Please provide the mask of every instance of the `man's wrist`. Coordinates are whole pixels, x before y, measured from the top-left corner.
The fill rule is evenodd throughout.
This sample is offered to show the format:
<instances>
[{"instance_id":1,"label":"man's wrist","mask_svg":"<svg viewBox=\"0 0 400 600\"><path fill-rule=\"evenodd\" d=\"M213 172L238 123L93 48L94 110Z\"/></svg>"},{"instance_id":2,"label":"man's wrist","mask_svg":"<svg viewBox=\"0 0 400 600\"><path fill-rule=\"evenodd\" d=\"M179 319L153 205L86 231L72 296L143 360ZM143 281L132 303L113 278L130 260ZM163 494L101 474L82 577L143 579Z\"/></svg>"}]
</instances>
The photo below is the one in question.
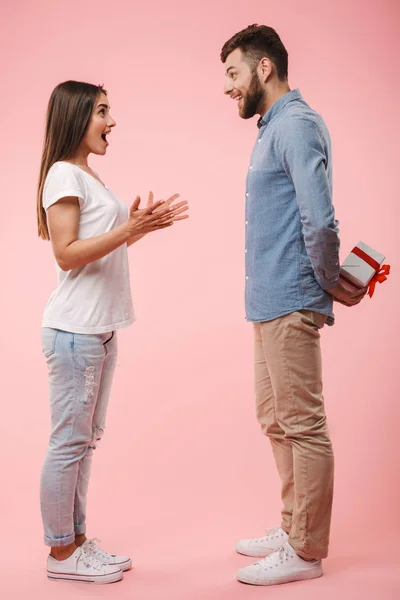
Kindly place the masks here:
<instances>
[{"instance_id":1,"label":"man's wrist","mask_svg":"<svg viewBox=\"0 0 400 600\"><path fill-rule=\"evenodd\" d=\"M336 278L338 279L332 280L325 280L327 279L321 280L316 274L315 278L316 277L317 281L321 287L325 292L330 293L338 287L339 281L339 277Z\"/></svg>"}]
</instances>

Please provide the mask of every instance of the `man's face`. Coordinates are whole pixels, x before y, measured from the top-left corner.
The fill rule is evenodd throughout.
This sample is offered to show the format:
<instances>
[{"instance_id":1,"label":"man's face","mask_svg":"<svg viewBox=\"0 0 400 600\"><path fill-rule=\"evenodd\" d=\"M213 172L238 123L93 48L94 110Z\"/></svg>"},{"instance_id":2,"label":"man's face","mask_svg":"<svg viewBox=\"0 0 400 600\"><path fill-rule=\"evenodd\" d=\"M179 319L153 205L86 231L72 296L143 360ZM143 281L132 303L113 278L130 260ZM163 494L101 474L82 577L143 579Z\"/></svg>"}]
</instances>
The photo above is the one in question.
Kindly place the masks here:
<instances>
[{"instance_id":1,"label":"man's face","mask_svg":"<svg viewBox=\"0 0 400 600\"><path fill-rule=\"evenodd\" d=\"M244 119L249 119L258 113L258 109L264 97L264 90L261 84L257 71L253 71L245 60L242 51L238 48L231 53L227 58L225 65L226 69L226 77L224 89L224 93L228 95L238 103L239 112L239 116Z\"/></svg>"}]
</instances>

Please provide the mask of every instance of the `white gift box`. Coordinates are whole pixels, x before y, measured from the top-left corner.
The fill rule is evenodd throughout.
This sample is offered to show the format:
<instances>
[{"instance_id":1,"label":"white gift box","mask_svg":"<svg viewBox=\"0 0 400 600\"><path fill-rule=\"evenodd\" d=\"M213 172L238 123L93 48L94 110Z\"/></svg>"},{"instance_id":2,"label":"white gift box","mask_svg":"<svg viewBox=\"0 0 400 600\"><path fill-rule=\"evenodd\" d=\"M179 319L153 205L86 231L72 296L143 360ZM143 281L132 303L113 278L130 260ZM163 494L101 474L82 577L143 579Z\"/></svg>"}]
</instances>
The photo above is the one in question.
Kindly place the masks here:
<instances>
[{"instance_id":1,"label":"white gift box","mask_svg":"<svg viewBox=\"0 0 400 600\"><path fill-rule=\"evenodd\" d=\"M373 277L380 269L386 257L362 242L359 242L352 251L341 266L340 271L341 278L346 282L360 288L366 287Z\"/></svg>"}]
</instances>

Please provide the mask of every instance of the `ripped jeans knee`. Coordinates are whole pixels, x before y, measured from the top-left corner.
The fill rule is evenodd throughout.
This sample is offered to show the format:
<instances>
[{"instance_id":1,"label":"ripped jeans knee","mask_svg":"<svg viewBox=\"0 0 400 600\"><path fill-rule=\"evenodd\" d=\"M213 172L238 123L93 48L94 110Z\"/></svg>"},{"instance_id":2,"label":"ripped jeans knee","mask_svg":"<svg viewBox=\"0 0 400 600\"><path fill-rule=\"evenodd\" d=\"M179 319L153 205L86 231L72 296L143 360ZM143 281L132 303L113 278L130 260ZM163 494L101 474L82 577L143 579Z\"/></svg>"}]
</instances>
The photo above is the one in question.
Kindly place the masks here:
<instances>
[{"instance_id":1,"label":"ripped jeans knee","mask_svg":"<svg viewBox=\"0 0 400 600\"><path fill-rule=\"evenodd\" d=\"M95 377L95 367L93 366L86 367L84 376L85 376L84 404L89 402L94 399L95 390L96 386Z\"/></svg>"}]
</instances>

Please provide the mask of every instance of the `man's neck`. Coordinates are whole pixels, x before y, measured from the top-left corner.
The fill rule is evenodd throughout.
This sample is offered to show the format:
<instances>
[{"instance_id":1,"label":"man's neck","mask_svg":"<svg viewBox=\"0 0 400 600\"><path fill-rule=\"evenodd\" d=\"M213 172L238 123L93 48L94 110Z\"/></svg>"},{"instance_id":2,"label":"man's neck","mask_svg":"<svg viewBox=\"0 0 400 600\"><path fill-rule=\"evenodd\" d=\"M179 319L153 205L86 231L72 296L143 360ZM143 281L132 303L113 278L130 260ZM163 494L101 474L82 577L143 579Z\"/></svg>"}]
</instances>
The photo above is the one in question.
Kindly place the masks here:
<instances>
[{"instance_id":1,"label":"man's neck","mask_svg":"<svg viewBox=\"0 0 400 600\"><path fill-rule=\"evenodd\" d=\"M263 117L273 105L279 99L284 95L290 91L291 91L287 81L285 82L280 82L272 85L267 89L265 91L264 97L260 105L258 112L261 117Z\"/></svg>"}]
</instances>

